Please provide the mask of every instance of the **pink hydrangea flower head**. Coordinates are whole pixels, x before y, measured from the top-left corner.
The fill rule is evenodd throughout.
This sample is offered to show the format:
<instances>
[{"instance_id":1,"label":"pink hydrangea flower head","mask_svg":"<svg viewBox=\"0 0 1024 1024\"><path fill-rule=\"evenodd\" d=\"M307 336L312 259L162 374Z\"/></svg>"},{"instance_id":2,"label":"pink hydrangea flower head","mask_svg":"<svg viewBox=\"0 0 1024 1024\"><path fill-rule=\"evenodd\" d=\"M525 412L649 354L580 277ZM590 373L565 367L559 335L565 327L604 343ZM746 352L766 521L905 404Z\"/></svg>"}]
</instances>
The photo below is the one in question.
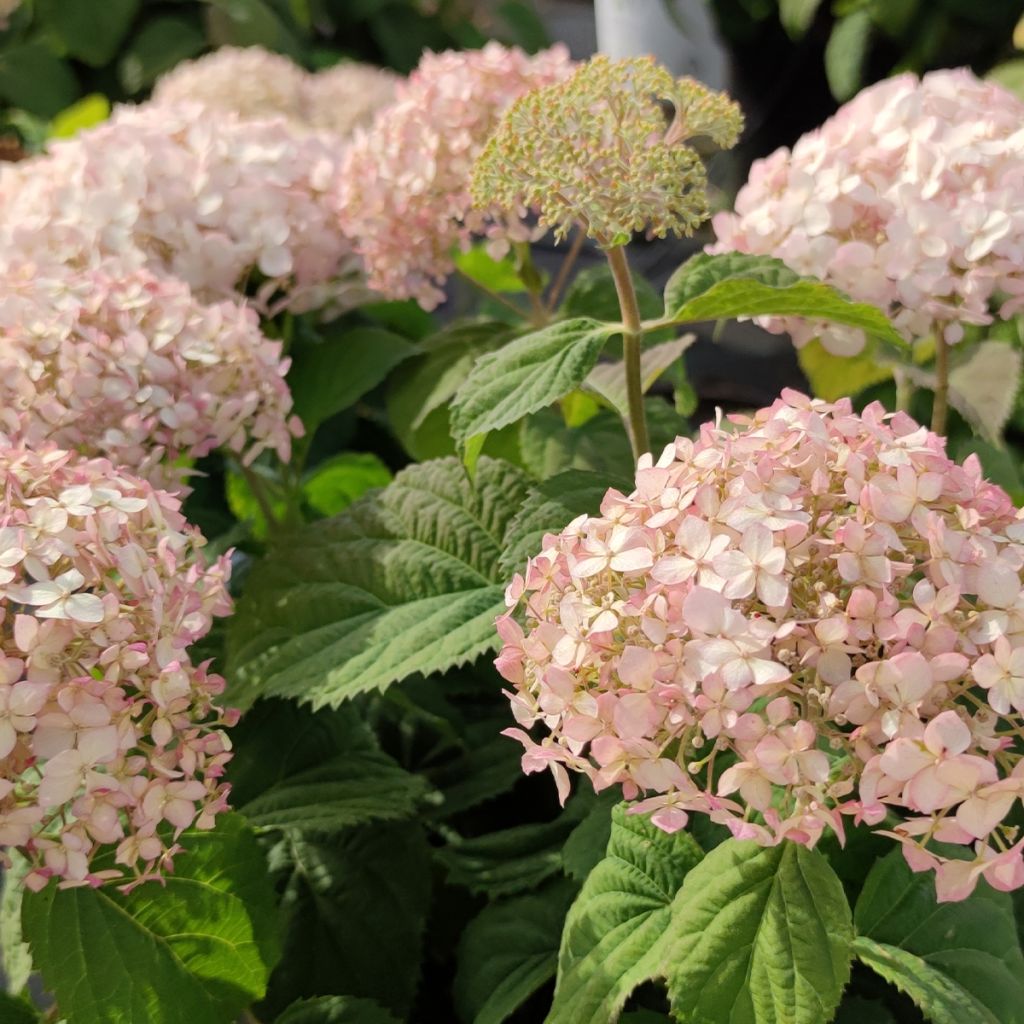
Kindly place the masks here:
<instances>
[{"instance_id":1,"label":"pink hydrangea flower head","mask_svg":"<svg viewBox=\"0 0 1024 1024\"><path fill-rule=\"evenodd\" d=\"M738 106L726 96L688 78L676 79L650 57L614 61L602 54L579 66L569 79L526 93L510 107L473 168L472 196L479 207L515 211L525 208L538 210L541 222L562 238L578 224L603 247L624 244L639 230L662 238L669 233L688 236L709 216L706 171L700 155L689 143L703 137L724 148L735 145L743 124ZM661 103L670 104L674 112L669 119Z\"/></svg>"},{"instance_id":2,"label":"pink hydrangea flower head","mask_svg":"<svg viewBox=\"0 0 1024 1024\"><path fill-rule=\"evenodd\" d=\"M392 72L361 63L347 61L314 74L306 71L287 57L256 46L242 47L225 46L194 60L182 62L156 82L151 102L163 106L197 103L213 111L225 111L246 120L285 118L295 131L323 131L346 139L358 125L368 124L377 110L393 101L398 76Z\"/></svg>"},{"instance_id":3,"label":"pink hydrangea flower head","mask_svg":"<svg viewBox=\"0 0 1024 1024\"><path fill-rule=\"evenodd\" d=\"M195 59L181 62L158 79L150 101L163 106L195 102L210 109L231 112L244 119L262 119L280 117L299 122L303 120L304 94L308 73L287 57L258 46L241 47L225 46Z\"/></svg>"},{"instance_id":4,"label":"pink hydrangea flower head","mask_svg":"<svg viewBox=\"0 0 1024 1024\"><path fill-rule=\"evenodd\" d=\"M780 257L796 272L822 278L858 300L872 303L887 312L908 341L940 331L951 344L961 339L964 325L992 323L994 298L1001 295L1000 316L1009 317L1024 309L1024 275L1021 253L1024 242L1024 215L1017 200L1024 171L1024 103L1009 92L962 69L896 76L865 89L820 128L802 137L791 150L784 148L755 163L732 213L717 214L713 222L718 240L712 251L739 251ZM799 347L818 335L829 350L840 355L857 354L865 340L857 329L769 318L763 324L773 331L788 330Z\"/></svg>"},{"instance_id":5,"label":"pink hydrangea flower head","mask_svg":"<svg viewBox=\"0 0 1024 1024\"><path fill-rule=\"evenodd\" d=\"M0 763L0 846L18 849L31 863L26 883L36 890L55 877L64 885L98 885L114 877L129 886L169 869L181 831L193 825L207 829L226 804L227 787L221 779L231 748L223 729L238 717L218 704L225 681L189 659L188 647L209 631L213 617L228 614L232 606L225 587L230 565L225 556L207 567L199 553L204 539L183 520L178 499L100 459L87 460L49 444L30 447L0 437ZM114 868L93 867L99 852L114 847Z\"/></svg>"},{"instance_id":6,"label":"pink hydrangea flower head","mask_svg":"<svg viewBox=\"0 0 1024 1024\"><path fill-rule=\"evenodd\" d=\"M56 143L48 154L5 167L0 174L1 234L6 247L43 263L93 264L108 257L185 280L204 302L247 295L261 312L345 309L366 296L357 258L337 222L335 194L343 146L337 137L296 131L283 119L250 121L196 104L173 106L149 104L118 108L110 120L67 141Z\"/></svg>"},{"instance_id":7,"label":"pink hydrangea flower head","mask_svg":"<svg viewBox=\"0 0 1024 1024\"><path fill-rule=\"evenodd\" d=\"M290 418L291 397L284 378L289 362L281 357L281 343L264 338L255 312L230 301L207 306L196 301L186 283L154 275L145 269L127 270L111 259L92 268L12 262L0 274L0 428L34 446L50 439L63 448L90 455L101 455L160 486L182 487L183 472L168 465L181 457L198 458L218 447L227 447L248 463L268 447L288 459L292 435L301 431L297 420Z\"/></svg>"},{"instance_id":8,"label":"pink hydrangea flower head","mask_svg":"<svg viewBox=\"0 0 1024 1024\"><path fill-rule=\"evenodd\" d=\"M888 414L876 402L857 415L848 399L830 404L787 391L772 407L703 426L696 441L679 438L656 459L641 458L632 493L607 492L598 516L583 515L552 536L507 590L508 613L497 622L503 645L496 667L512 686L513 736L525 744L524 771L553 770L562 794L568 793L568 769L588 775L597 791L615 785L668 832L684 825L688 814L705 813L739 837L771 846L786 839L813 846L827 828L844 837L844 818L887 828L914 867L936 869L940 898L963 898L980 876L1005 889L1024 885L1024 862L1007 817L1024 793L1024 660L1024 518L1001 489L985 481L974 455L960 466L946 455L943 441L901 413ZM941 851L943 842L968 847L968 861L950 861Z\"/></svg>"},{"instance_id":9,"label":"pink hydrangea flower head","mask_svg":"<svg viewBox=\"0 0 1024 1024\"><path fill-rule=\"evenodd\" d=\"M526 91L563 79L572 68L565 48L557 46L533 56L492 42L479 51L427 53L409 79L397 87L395 102L379 111L369 129L356 131L342 167L339 214L342 226L364 260L370 286L389 298L415 298L427 309L444 299L441 287L453 268L453 251L480 234L490 239L496 256L512 241L529 241L534 231L519 214L506 215L500 211L474 209L469 189L470 168L508 105Z\"/></svg>"}]
</instances>

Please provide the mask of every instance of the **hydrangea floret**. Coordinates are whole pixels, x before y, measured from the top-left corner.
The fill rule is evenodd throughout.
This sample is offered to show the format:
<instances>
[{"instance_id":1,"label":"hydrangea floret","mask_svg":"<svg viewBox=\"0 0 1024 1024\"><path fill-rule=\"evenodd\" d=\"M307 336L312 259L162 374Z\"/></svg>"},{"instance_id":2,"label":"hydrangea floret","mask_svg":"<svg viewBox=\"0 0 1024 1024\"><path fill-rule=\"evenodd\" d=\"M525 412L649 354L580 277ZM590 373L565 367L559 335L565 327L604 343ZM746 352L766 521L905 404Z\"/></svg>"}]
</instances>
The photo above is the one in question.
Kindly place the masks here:
<instances>
[{"instance_id":1,"label":"hydrangea floret","mask_svg":"<svg viewBox=\"0 0 1024 1024\"><path fill-rule=\"evenodd\" d=\"M389 298L414 298L428 310L443 300L442 286L454 268L453 251L468 247L474 236L486 236L496 257L506 252L511 242L529 242L536 230L525 221L525 212L474 208L469 188L470 168L508 105L526 91L563 79L572 67L566 50L559 45L534 56L493 42L478 51L427 53L409 79L397 87L395 103L378 111L371 127L355 133L341 170L340 222L363 258L370 286Z\"/></svg>"},{"instance_id":2,"label":"hydrangea floret","mask_svg":"<svg viewBox=\"0 0 1024 1024\"><path fill-rule=\"evenodd\" d=\"M264 337L254 310L229 301L207 306L197 302L184 282L158 277L143 269L128 271L112 260L94 268L12 262L0 273L0 428L35 447L47 440L82 454L100 455L157 485L180 489L184 479L179 459L201 457L224 446L249 464L265 449L274 449L283 461L289 457L292 436L301 435L301 423L289 414L292 399L284 378L289 363L281 355L281 343Z\"/></svg>"},{"instance_id":3,"label":"hydrangea floret","mask_svg":"<svg viewBox=\"0 0 1024 1024\"><path fill-rule=\"evenodd\" d=\"M543 549L508 588L498 669L514 687L510 695L526 772L550 768L565 799L569 769L588 775L597 791L616 786L666 832L682 828L691 813L707 814L739 838L770 846L786 840L812 846L830 829L843 841L845 817L897 839L914 870L935 870L940 900L964 899L981 876L1003 891L1024 886L1024 841L1006 819L1024 792L1020 740L1024 733L1024 517L1000 488L985 481L973 454L960 466L947 457L943 440L900 413L888 414L875 402L857 416L848 399L829 404L789 391L767 410L703 425L696 442L680 437L657 460L641 458L632 494L608 491L598 516L583 515L543 542ZM943 843L965 847L968 859L951 858Z\"/></svg>"},{"instance_id":4,"label":"hydrangea floret","mask_svg":"<svg viewBox=\"0 0 1024 1024\"><path fill-rule=\"evenodd\" d=\"M238 716L216 704L225 681L208 671L208 663L192 665L187 648L211 629L212 617L228 614L232 606L225 587L230 565L225 557L206 567L199 553L204 538L184 521L178 499L100 459L86 460L48 444L30 448L0 437L0 764L0 845L19 850L30 862L25 884L39 890L53 877L65 885L98 885L115 878L128 887L169 870L185 828L211 828L229 792L222 778L231 747L224 730Z\"/></svg>"},{"instance_id":5,"label":"hydrangea floret","mask_svg":"<svg viewBox=\"0 0 1024 1024\"><path fill-rule=\"evenodd\" d=\"M704 138L725 149L736 144L743 122L739 108L729 97L689 78L676 79L650 57L614 61L600 54L578 67L569 79L526 93L510 107L473 168L472 197L479 208L531 209L562 239L578 224L604 248L626 244L634 232L647 231L660 238L670 233L688 237L709 216L706 168L693 142Z\"/></svg>"},{"instance_id":6,"label":"hydrangea floret","mask_svg":"<svg viewBox=\"0 0 1024 1024\"><path fill-rule=\"evenodd\" d=\"M935 333L951 344L962 339L965 324L991 324L994 305L1004 319L1024 310L1024 276L1021 258L1024 218L1018 199L1024 168L1024 103L1009 92L962 69L894 77L865 89L822 126L753 165L748 182L737 197L735 213L719 213L714 219L718 252L737 251L778 256L798 273L820 277L861 301L870 302L886 311L909 342ZM789 331L798 347L817 336L834 355L854 355L866 342L858 329L770 317L761 322L772 331Z\"/></svg>"},{"instance_id":7,"label":"hydrangea floret","mask_svg":"<svg viewBox=\"0 0 1024 1024\"><path fill-rule=\"evenodd\" d=\"M248 295L261 313L346 308L367 296L356 256L336 220L336 193L343 146L339 139L320 133L297 132L283 119L249 121L196 104L119 107L110 121L54 145L48 154L0 170L0 240L6 249L44 263L69 263L86 267L110 257L184 280L204 302Z\"/></svg>"}]
</instances>

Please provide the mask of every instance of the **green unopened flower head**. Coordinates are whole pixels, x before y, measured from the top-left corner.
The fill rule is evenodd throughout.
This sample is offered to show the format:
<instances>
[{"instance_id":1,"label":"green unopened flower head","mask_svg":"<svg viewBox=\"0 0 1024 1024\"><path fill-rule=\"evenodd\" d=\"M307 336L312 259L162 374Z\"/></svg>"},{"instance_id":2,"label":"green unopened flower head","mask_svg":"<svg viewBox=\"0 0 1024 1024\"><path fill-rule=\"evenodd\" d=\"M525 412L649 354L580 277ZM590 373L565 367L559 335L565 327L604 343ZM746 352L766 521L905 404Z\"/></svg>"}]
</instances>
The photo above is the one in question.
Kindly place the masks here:
<instances>
[{"instance_id":1,"label":"green unopened flower head","mask_svg":"<svg viewBox=\"0 0 1024 1024\"><path fill-rule=\"evenodd\" d=\"M476 205L517 211L532 207L560 239L577 223L604 248L626 243L635 231L646 231L660 238L669 233L688 236L709 216L706 169L692 142L706 138L724 149L735 145L744 123L738 106L727 96L688 78L676 79L650 57L615 61L596 55L564 82L527 93L512 105L475 164L471 188Z\"/></svg>"}]
</instances>

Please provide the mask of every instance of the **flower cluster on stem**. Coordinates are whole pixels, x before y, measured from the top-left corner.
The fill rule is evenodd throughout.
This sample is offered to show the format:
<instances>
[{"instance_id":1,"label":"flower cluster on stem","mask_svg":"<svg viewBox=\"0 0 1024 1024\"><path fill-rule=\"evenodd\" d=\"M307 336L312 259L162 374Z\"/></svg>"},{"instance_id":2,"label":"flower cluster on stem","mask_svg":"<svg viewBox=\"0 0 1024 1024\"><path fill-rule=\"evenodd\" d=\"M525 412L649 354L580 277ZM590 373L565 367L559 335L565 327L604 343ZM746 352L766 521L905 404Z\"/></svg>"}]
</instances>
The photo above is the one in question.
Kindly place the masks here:
<instances>
[{"instance_id":1,"label":"flower cluster on stem","mask_svg":"<svg viewBox=\"0 0 1024 1024\"><path fill-rule=\"evenodd\" d=\"M185 828L209 828L226 803L227 787L222 778L231 747L222 729L238 716L216 704L225 681L189 659L188 646L209 632L213 617L228 614L231 606L225 585L230 567L225 557L206 567L198 553L204 539L181 517L179 500L101 459L84 460L49 443L32 449L0 437L0 765L0 846L19 849L31 863L25 884L36 890L55 877L64 885L98 885L115 878L128 887L169 870ZM97 856L110 849L114 855L97 865Z\"/></svg>"},{"instance_id":2,"label":"flower cluster on stem","mask_svg":"<svg viewBox=\"0 0 1024 1024\"><path fill-rule=\"evenodd\" d=\"M857 416L848 400L828 404L788 391L774 405L753 415L704 425L696 441L680 438L657 459L642 458L631 495L609 490L598 516L581 515L558 534L545 537L542 550L508 588L498 669L512 685L511 706L520 727L507 731L525 745L524 771L551 769L564 799L570 769L586 774L598 791L614 785L667 832L684 826L690 813L705 813L739 837L770 845L787 840L813 846L827 829L844 838L844 819L867 823L900 843L912 868L935 870L940 899L963 899L981 877L1005 891L1024 885L1024 840L1006 820L1024 792L1021 738L1024 734L1024 518L1001 489L985 481L973 455L961 467L946 456L943 439L874 403ZM968 848L968 859L950 858L944 843Z\"/></svg>"}]
</instances>

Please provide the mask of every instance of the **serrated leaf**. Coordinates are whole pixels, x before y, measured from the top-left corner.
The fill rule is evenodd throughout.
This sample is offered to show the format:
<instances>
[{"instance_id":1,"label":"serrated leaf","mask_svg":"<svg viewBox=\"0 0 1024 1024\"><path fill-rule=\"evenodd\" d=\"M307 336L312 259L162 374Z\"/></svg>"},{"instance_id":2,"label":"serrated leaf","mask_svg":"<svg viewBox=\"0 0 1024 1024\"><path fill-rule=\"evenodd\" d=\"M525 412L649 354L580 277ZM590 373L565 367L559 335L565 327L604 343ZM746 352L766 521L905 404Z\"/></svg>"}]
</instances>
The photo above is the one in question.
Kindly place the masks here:
<instances>
[{"instance_id":1,"label":"serrated leaf","mask_svg":"<svg viewBox=\"0 0 1024 1024\"><path fill-rule=\"evenodd\" d=\"M613 325L583 317L558 322L514 340L495 352L480 356L452 402L451 422L452 434L458 442L478 434L503 427L557 400L580 386L596 363L602 350L614 331Z\"/></svg>"},{"instance_id":2,"label":"serrated leaf","mask_svg":"<svg viewBox=\"0 0 1024 1024\"><path fill-rule=\"evenodd\" d=\"M493 618L503 610L504 578L499 564L509 523L527 495L526 475L510 464L482 457L473 482L455 458L408 467L386 489L359 500L338 517L317 523L283 541L253 570L229 630L229 670L234 704L249 703L256 695L293 697L320 706L338 703L357 694L384 687L414 673L430 673L461 665L496 646Z\"/></svg>"},{"instance_id":3,"label":"serrated leaf","mask_svg":"<svg viewBox=\"0 0 1024 1024\"><path fill-rule=\"evenodd\" d=\"M53 884L39 893L26 893L23 905L23 924L35 965L66 1016L77 1024L223 1024L264 993L270 969L278 958L277 915L260 848L240 816L224 815L213 832L186 832L180 840L187 852L180 855L163 885L146 883L126 895L111 887L59 889Z\"/></svg>"},{"instance_id":4,"label":"serrated leaf","mask_svg":"<svg viewBox=\"0 0 1024 1024\"><path fill-rule=\"evenodd\" d=\"M932 873L912 874L898 849L874 864L858 900L854 919L860 939L877 945L856 946L857 953L865 962L903 990L938 1024L943 1024L942 1014L960 1013L959 1019L1016 1024L1024 1022L1024 961L1017 935L1011 898L982 884L966 901L939 904L936 900ZM919 981L920 990L899 980L907 970ZM976 1003L985 1011L976 1016L962 1016L963 1009Z\"/></svg>"},{"instance_id":5,"label":"serrated leaf","mask_svg":"<svg viewBox=\"0 0 1024 1024\"><path fill-rule=\"evenodd\" d=\"M479 894L488 894L492 897L514 894L534 889L562 869L561 848L577 821L571 809L550 822L520 825L475 837L452 842L436 851L437 860L446 868L449 883Z\"/></svg>"},{"instance_id":6,"label":"serrated leaf","mask_svg":"<svg viewBox=\"0 0 1024 1024\"><path fill-rule=\"evenodd\" d=\"M568 837L562 851L563 868L567 875L582 883L594 868L604 859L612 829L612 811L617 802L618 794L612 790L606 790L596 798L592 807Z\"/></svg>"},{"instance_id":7,"label":"serrated leaf","mask_svg":"<svg viewBox=\"0 0 1024 1024\"><path fill-rule=\"evenodd\" d=\"M867 388L891 379L893 375L892 368L879 360L870 342L860 354L847 357L834 355L826 350L819 340L813 340L798 350L797 355L801 369L807 378L814 396L831 402L843 397L854 396Z\"/></svg>"},{"instance_id":8,"label":"serrated leaf","mask_svg":"<svg viewBox=\"0 0 1024 1024\"><path fill-rule=\"evenodd\" d=\"M810 27L821 4L821 0L779 0L779 17L784 29L791 38L796 40L804 36Z\"/></svg>"},{"instance_id":9,"label":"serrated leaf","mask_svg":"<svg viewBox=\"0 0 1024 1024\"><path fill-rule=\"evenodd\" d=\"M489 255L485 244L478 243L466 251L457 253L454 260L456 266L461 272L474 281L495 292L520 293L526 290L524 284L516 270L514 261L510 256L498 261Z\"/></svg>"},{"instance_id":10,"label":"serrated leaf","mask_svg":"<svg viewBox=\"0 0 1024 1024\"><path fill-rule=\"evenodd\" d=\"M555 977L559 944L564 918L577 889L575 884L564 879L546 886L537 892L489 905L465 928L458 950L458 967L452 990L460 1019L470 1024L501 1024L535 992Z\"/></svg>"},{"instance_id":11,"label":"serrated leaf","mask_svg":"<svg viewBox=\"0 0 1024 1024\"><path fill-rule=\"evenodd\" d=\"M665 289L665 318L677 323L763 315L799 317L858 328L879 341L904 352L908 346L880 309L868 304L854 302L833 287L820 281L799 277L780 260L770 257L733 253L714 255L701 253L693 256L672 275Z\"/></svg>"},{"instance_id":12,"label":"serrated leaf","mask_svg":"<svg viewBox=\"0 0 1024 1024\"><path fill-rule=\"evenodd\" d=\"M618 361L598 364L587 376L584 386L602 397L623 416L628 416L628 404L624 363ZM641 353L641 387L645 394L662 374L671 367L696 340L696 335L691 333L646 349Z\"/></svg>"},{"instance_id":13,"label":"serrated leaf","mask_svg":"<svg viewBox=\"0 0 1024 1024\"><path fill-rule=\"evenodd\" d=\"M241 807L253 827L275 829L296 828L312 832L330 832L373 820L396 819L412 815L428 788L422 777L407 772L388 756L379 752L343 752L321 764L280 781Z\"/></svg>"},{"instance_id":14,"label":"serrated leaf","mask_svg":"<svg viewBox=\"0 0 1024 1024\"><path fill-rule=\"evenodd\" d=\"M281 905L288 918L282 962L273 975L265 1006L269 1013L257 1012L258 1019L269 1020L297 998L313 995L342 995L373 999L404 1019L415 993L431 887L430 852L421 828L412 823L380 823L345 831L322 841L290 830L269 853L270 868L282 894Z\"/></svg>"},{"instance_id":15,"label":"serrated leaf","mask_svg":"<svg viewBox=\"0 0 1024 1024\"><path fill-rule=\"evenodd\" d=\"M301 1000L292 1004L276 1019L275 1024L400 1024L399 1020L375 1001L345 996L328 996Z\"/></svg>"},{"instance_id":16,"label":"serrated leaf","mask_svg":"<svg viewBox=\"0 0 1024 1024\"><path fill-rule=\"evenodd\" d=\"M521 767L521 749L508 742L508 738L500 735L501 729L507 727L507 720L499 722L485 722L465 733L469 749L459 757L439 768L427 773L431 783L442 795L442 801L436 812L439 816L450 817L485 802L510 790L523 778ZM472 742L473 735L484 729L490 732L490 737L481 742Z\"/></svg>"},{"instance_id":17,"label":"serrated leaf","mask_svg":"<svg viewBox=\"0 0 1024 1024\"><path fill-rule=\"evenodd\" d=\"M632 490L627 479L616 479L590 472L571 470L553 477L533 488L517 510L514 517L509 524L499 569L506 578L523 571L528 559L540 551L543 535L550 532L557 532L582 513L598 514L602 499L610 488Z\"/></svg>"},{"instance_id":18,"label":"serrated leaf","mask_svg":"<svg viewBox=\"0 0 1024 1024\"><path fill-rule=\"evenodd\" d=\"M1012 412L1019 388L1024 359L1018 349L1004 342L988 340L980 343L971 353L966 361L955 366L949 371L949 402L985 439L996 444L1000 442L1003 430Z\"/></svg>"},{"instance_id":19,"label":"serrated leaf","mask_svg":"<svg viewBox=\"0 0 1024 1024\"><path fill-rule=\"evenodd\" d=\"M688 874L701 860L702 852L688 832L664 833L643 816L626 814L626 805L620 804L612 811L612 826L606 856L592 869L566 919L560 951L556 996L546 1024L602 1024L614 1021L634 988L662 973L662 942L672 914L672 902Z\"/></svg>"},{"instance_id":20,"label":"serrated leaf","mask_svg":"<svg viewBox=\"0 0 1024 1024\"><path fill-rule=\"evenodd\" d=\"M554 408L542 410L523 419L519 428L520 451L524 467L537 479L544 480L569 470L581 470L606 475L627 477L634 465L631 447L620 416L609 410L603 410L580 427L567 426L562 415Z\"/></svg>"},{"instance_id":21,"label":"serrated leaf","mask_svg":"<svg viewBox=\"0 0 1024 1024\"><path fill-rule=\"evenodd\" d=\"M328 331L324 340L319 343L293 346L292 353L293 363L287 377L294 401L294 409L309 433L329 417L349 407L365 394L381 383L392 369L417 351L416 347L399 335L374 327L362 327L352 329Z\"/></svg>"},{"instance_id":22,"label":"serrated leaf","mask_svg":"<svg viewBox=\"0 0 1024 1024\"><path fill-rule=\"evenodd\" d=\"M687 877L675 902L663 959L673 1011L679 1016L706 1024L819 1024L832 1018L850 974L852 920L842 885L822 854L788 841L767 849L748 841L730 840L713 849Z\"/></svg>"},{"instance_id":23,"label":"serrated leaf","mask_svg":"<svg viewBox=\"0 0 1024 1024\"><path fill-rule=\"evenodd\" d=\"M826 76L833 96L840 104L851 98L860 88L863 82L863 66L866 58L872 26L872 10L866 7L854 11L839 20L834 26L826 47L824 56Z\"/></svg>"}]
</instances>

